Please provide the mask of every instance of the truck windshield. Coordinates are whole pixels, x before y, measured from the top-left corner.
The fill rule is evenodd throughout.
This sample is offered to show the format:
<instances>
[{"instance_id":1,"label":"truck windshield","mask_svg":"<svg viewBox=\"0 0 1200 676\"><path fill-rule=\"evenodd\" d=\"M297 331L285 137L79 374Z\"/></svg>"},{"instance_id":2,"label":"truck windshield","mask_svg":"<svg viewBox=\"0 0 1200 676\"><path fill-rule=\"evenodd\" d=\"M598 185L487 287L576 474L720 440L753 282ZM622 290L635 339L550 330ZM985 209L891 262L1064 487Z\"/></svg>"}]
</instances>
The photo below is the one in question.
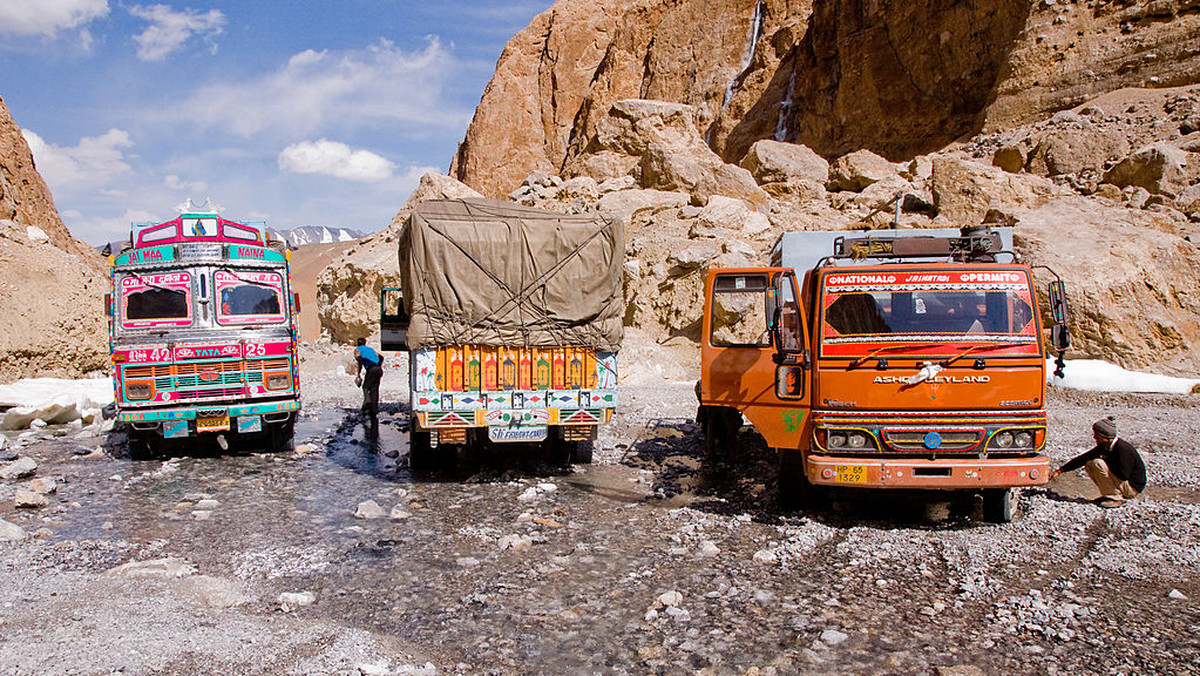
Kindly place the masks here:
<instances>
[{"instance_id":1,"label":"truck windshield","mask_svg":"<svg viewBox=\"0 0 1200 676\"><path fill-rule=\"evenodd\" d=\"M218 302L217 321L221 324L241 324L278 322L285 320L282 276L274 272L217 270L213 275Z\"/></svg>"},{"instance_id":2,"label":"truck windshield","mask_svg":"<svg viewBox=\"0 0 1200 676\"><path fill-rule=\"evenodd\" d=\"M179 273L139 275L131 273L121 279L121 311L120 323L122 328L148 328L185 326L191 324L191 278L189 273Z\"/></svg>"},{"instance_id":3,"label":"truck windshield","mask_svg":"<svg viewBox=\"0 0 1200 676\"><path fill-rule=\"evenodd\" d=\"M881 344L904 342L930 343L930 349L939 350L947 344L982 343L994 345L1005 354L1025 354L1027 350L1008 349L1015 344L1027 344L1037 351L1037 336L1031 289L1027 275L1019 270L994 272L900 272L881 274L838 273L827 276L822 298L823 320L821 333L823 346L832 354L858 355Z\"/></svg>"}]
</instances>

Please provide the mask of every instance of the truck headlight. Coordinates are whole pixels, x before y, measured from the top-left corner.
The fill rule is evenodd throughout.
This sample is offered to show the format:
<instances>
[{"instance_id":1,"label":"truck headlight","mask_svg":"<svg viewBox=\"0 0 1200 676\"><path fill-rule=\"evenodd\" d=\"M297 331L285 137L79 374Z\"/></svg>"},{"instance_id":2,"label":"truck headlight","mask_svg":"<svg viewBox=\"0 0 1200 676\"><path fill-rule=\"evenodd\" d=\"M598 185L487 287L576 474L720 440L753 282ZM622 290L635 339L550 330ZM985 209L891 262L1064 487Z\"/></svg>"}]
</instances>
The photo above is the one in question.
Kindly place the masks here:
<instances>
[{"instance_id":1,"label":"truck headlight","mask_svg":"<svg viewBox=\"0 0 1200 676\"><path fill-rule=\"evenodd\" d=\"M847 443L846 433L838 431L836 432L832 431L828 433L828 446L831 448L838 448L845 447Z\"/></svg>"},{"instance_id":2,"label":"truck headlight","mask_svg":"<svg viewBox=\"0 0 1200 676\"><path fill-rule=\"evenodd\" d=\"M149 381L133 381L125 383L125 395L127 400L149 400L153 392L153 387Z\"/></svg>"},{"instance_id":3,"label":"truck headlight","mask_svg":"<svg viewBox=\"0 0 1200 676\"><path fill-rule=\"evenodd\" d=\"M1019 448L1033 448L1034 444L1034 436L1032 432L1026 430L1015 432L1014 439L1014 445Z\"/></svg>"},{"instance_id":4,"label":"truck headlight","mask_svg":"<svg viewBox=\"0 0 1200 676\"><path fill-rule=\"evenodd\" d=\"M269 390L281 390L286 389L290 386L291 380L290 374L285 372L267 373L266 382L266 388Z\"/></svg>"},{"instance_id":5,"label":"truck headlight","mask_svg":"<svg viewBox=\"0 0 1200 676\"><path fill-rule=\"evenodd\" d=\"M1003 449L1009 449L1013 447L1014 443L1014 437L1012 432L1007 431L1003 431L996 434L993 438L991 445L996 448Z\"/></svg>"}]
</instances>

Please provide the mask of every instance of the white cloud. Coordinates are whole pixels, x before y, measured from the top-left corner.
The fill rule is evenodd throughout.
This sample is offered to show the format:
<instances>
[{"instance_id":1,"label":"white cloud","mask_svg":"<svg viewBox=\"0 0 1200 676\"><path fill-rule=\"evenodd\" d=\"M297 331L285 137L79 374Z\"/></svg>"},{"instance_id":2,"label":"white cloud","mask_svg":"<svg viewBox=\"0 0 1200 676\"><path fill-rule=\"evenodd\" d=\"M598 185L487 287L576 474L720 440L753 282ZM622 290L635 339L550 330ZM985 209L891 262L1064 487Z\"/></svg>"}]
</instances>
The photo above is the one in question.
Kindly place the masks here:
<instances>
[{"instance_id":1,"label":"white cloud","mask_svg":"<svg viewBox=\"0 0 1200 676\"><path fill-rule=\"evenodd\" d=\"M116 175L130 171L131 167L126 163L122 149L131 147L133 143L128 132L114 128L99 137L84 137L75 147L62 147L47 143L35 133L27 129L22 132L30 148L39 172L53 190L68 188L103 185Z\"/></svg>"},{"instance_id":2,"label":"white cloud","mask_svg":"<svg viewBox=\"0 0 1200 676\"><path fill-rule=\"evenodd\" d=\"M336 52L306 50L291 57L285 66L273 73L250 81L221 83L198 88L191 101L170 109L198 125L222 127L245 137L268 130L291 135L312 134L334 124L340 129L385 121L395 121L446 127L464 126L472 111L454 110L440 98L443 86L456 62L435 36L429 38L424 49L408 53L383 40L363 50Z\"/></svg>"},{"instance_id":3,"label":"white cloud","mask_svg":"<svg viewBox=\"0 0 1200 676\"><path fill-rule=\"evenodd\" d=\"M52 36L59 30L74 28L106 15L109 10L107 0L0 0L0 35L23 36L37 35Z\"/></svg>"},{"instance_id":4,"label":"white cloud","mask_svg":"<svg viewBox=\"0 0 1200 676\"><path fill-rule=\"evenodd\" d=\"M137 53L138 58L144 61L162 61L168 55L181 49L194 36L199 36L209 44L211 51L215 53L217 47L213 39L217 35L221 34L226 21L224 14L218 10L211 10L203 14L190 8L178 12L165 4L146 6L131 6L128 11L134 16L151 23L141 34L132 38L139 46Z\"/></svg>"},{"instance_id":5,"label":"white cloud","mask_svg":"<svg viewBox=\"0 0 1200 676\"><path fill-rule=\"evenodd\" d=\"M365 150L353 150L348 145L323 138L316 142L304 142L288 146L278 155L278 163L281 170L299 173L312 173L328 175L346 180L371 183L390 179L395 167L394 163L379 155Z\"/></svg>"},{"instance_id":6,"label":"white cloud","mask_svg":"<svg viewBox=\"0 0 1200 676\"><path fill-rule=\"evenodd\" d=\"M203 193L208 190L208 184L202 181L184 181L178 175L170 174L164 178L164 185L168 188L172 190L190 194L193 193Z\"/></svg>"}]
</instances>

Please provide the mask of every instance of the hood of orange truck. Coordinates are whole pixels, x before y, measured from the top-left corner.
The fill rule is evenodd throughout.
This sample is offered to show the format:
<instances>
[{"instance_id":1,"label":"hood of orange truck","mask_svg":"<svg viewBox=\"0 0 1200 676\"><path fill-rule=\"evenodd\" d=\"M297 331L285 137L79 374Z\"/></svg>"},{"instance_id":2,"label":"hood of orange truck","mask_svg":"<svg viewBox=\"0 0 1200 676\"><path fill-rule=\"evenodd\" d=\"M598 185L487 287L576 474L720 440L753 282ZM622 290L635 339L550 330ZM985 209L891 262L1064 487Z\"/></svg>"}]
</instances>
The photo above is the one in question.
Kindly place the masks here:
<instances>
[{"instance_id":1,"label":"hood of orange truck","mask_svg":"<svg viewBox=\"0 0 1200 676\"><path fill-rule=\"evenodd\" d=\"M1014 361L976 369L969 363L945 367L931 361L894 364L885 369L870 367L848 368L845 363L818 367L814 380L813 408L834 409L905 410L985 410L1039 408L1044 406L1044 364L1039 359Z\"/></svg>"}]
</instances>

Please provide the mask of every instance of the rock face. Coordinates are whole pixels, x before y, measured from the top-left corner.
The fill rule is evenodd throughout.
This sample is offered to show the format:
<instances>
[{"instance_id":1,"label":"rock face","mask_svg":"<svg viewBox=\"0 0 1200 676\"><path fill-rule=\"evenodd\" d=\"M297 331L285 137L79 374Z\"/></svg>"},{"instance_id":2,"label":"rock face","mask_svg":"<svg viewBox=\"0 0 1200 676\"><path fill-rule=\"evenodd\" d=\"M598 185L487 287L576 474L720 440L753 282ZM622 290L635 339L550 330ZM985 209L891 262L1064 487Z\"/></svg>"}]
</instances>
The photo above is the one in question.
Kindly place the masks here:
<instances>
[{"instance_id":1,"label":"rock face","mask_svg":"<svg viewBox=\"0 0 1200 676\"><path fill-rule=\"evenodd\" d=\"M37 172L30 150L4 103L0 99L0 380L5 382L34 375L68 377L108 368L107 328L102 299L109 287L104 258L88 245L74 238L62 223L46 184Z\"/></svg>"},{"instance_id":2,"label":"rock face","mask_svg":"<svg viewBox=\"0 0 1200 676\"><path fill-rule=\"evenodd\" d=\"M425 199L440 199L481 196L477 192L448 177L435 174L426 174L385 229L361 240L321 272L317 280L317 301L322 333L335 342L351 343L358 337L368 337L378 333L380 292L384 286L400 285L397 239L400 228L416 203Z\"/></svg>"},{"instance_id":3,"label":"rock face","mask_svg":"<svg viewBox=\"0 0 1200 676\"><path fill-rule=\"evenodd\" d=\"M567 165L592 143L612 105L623 99L653 99L691 105L706 142L728 163L738 163L756 140L773 139L806 145L828 159L865 148L896 162L938 150L960 137L1003 130L1035 121L1108 92L1128 87L1176 86L1200 81L1200 17L1192 0L1057 2L1046 0L911 3L900 0L679 0L665 3L642 0L559 0L508 43L455 160L450 174L488 196L506 196L533 170L573 177Z\"/></svg>"}]
</instances>

